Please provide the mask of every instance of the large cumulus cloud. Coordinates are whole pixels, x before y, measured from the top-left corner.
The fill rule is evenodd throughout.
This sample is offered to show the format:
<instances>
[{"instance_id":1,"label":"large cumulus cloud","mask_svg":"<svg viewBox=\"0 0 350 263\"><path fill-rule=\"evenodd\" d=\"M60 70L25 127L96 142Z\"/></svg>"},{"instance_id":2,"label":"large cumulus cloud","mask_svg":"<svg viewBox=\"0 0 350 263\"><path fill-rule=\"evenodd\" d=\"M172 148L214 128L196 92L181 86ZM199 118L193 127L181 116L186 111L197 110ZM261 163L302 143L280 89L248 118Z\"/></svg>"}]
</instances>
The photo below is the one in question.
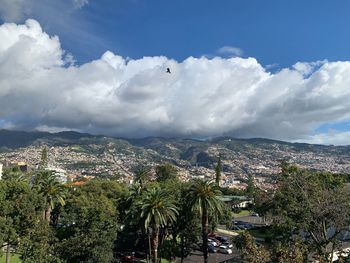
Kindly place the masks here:
<instances>
[{"instance_id":1,"label":"large cumulus cloud","mask_svg":"<svg viewBox=\"0 0 350 263\"><path fill-rule=\"evenodd\" d=\"M107 51L101 58L79 66L68 64L71 59L61 48L59 38L46 34L36 20L28 20L22 25L7 23L0 26L0 126L7 128L56 130L67 129L121 136L140 136L155 135L178 136L207 136L230 135L242 137L265 137L288 140L315 140L312 134L317 127L324 123L350 120L350 62L330 62L298 63L291 68L285 68L276 73L270 73L253 58L196 58L190 57L180 62L161 56L136 59L124 58ZM172 74L166 74L166 67L171 68ZM316 141L326 137L318 136ZM346 138L342 143L350 143Z\"/></svg>"}]
</instances>

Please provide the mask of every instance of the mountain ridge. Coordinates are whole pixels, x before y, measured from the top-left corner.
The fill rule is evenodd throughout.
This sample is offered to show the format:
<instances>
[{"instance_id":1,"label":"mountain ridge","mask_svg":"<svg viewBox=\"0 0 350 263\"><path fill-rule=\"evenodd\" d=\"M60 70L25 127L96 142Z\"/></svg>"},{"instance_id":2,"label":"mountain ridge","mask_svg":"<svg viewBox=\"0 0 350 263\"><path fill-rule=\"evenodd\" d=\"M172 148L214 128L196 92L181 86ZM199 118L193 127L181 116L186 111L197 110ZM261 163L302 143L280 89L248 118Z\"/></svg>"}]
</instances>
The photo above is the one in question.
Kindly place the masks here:
<instances>
[{"instance_id":1,"label":"mountain ridge","mask_svg":"<svg viewBox=\"0 0 350 263\"><path fill-rule=\"evenodd\" d=\"M44 146L50 147L49 152L50 161L53 166L65 168L68 172L84 175L101 176L109 178L121 173L123 178L131 178L134 171L141 167L153 167L160 164L169 163L173 164L180 172L181 177L186 180L194 176L204 176L211 178L215 173L214 168L220 154L222 158L222 168L225 175L224 183L228 186L232 186L237 179L244 181L248 175L252 175L260 180L263 185L268 184L270 179L279 173L281 161L285 160L302 168L321 171L329 171L335 173L350 174L350 146L332 146L313 144L287 142L262 138L239 139L225 136L213 138L206 140L157 137L135 138L119 138L76 132L72 131L55 133L43 132L31 132L0 130L0 160L11 161L22 160L29 164L34 164L40 162L40 153Z\"/></svg>"},{"instance_id":2,"label":"mountain ridge","mask_svg":"<svg viewBox=\"0 0 350 263\"><path fill-rule=\"evenodd\" d=\"M226 140L231 140L252 143L268 143L272 144L274 143L292 145L305 145L331 147L350 147L350 145L336 145L314 144L298 142L291 142L261 137L245 138L239 138L227 136L220 136L202 140L194 138L171 137L151 136L140 138L117 137L102 135L96 135L87 133L83 133L75 131L48 132L44 131L28 131L14 130L0 129L0 147L16 148L28 146L36 140L39 139L47 139L60 138L68 140L78 140L84 138L110 138L128 141L130 143L135 146L143 146L158 140L165 142L168 141L185 141L203 143L217 143Z\"/></svg>"}]
</instances>

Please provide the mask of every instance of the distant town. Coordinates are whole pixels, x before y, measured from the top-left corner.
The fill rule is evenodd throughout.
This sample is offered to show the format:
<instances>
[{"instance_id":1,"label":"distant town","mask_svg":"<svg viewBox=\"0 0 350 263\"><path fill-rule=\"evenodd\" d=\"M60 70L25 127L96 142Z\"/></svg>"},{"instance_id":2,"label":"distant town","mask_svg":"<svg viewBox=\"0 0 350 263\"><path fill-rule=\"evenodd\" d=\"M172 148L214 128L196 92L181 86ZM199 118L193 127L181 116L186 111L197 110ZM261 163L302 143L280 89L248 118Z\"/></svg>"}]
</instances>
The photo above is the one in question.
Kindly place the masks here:
<instances>
[{"instance_id":1,"label":"distant town","mask_svg":"<svg viewBox=\"0 0 350 263\"><path fill-rule=\"evenodd\" d=\"M162 163L170 163L176 167L179 178L184 181L188 181L193 178L213 179L215 175L214 169L219 155L222 156L222 169L221 186L237 189L245 189L248 176L252 176L256 185L262 189L270 189L274 187L274 177L280 172L281 161L285 160L292 164L297 164L300 168L318 171L328 171L333 173L346 174L350 173L350 156L348 147L324 146L297 144L290 144L276 141L262 140L254 141L225 138L206 142L190 140L148 138L141 145L140 140L135 143L120 139L106 138L84 138L83 134L80 138L60 143L48 141L33 141L29 146L13 148L0 151L0 161L3 167L17 165L24 171L36 169L40 161L42 149L47 147L48 155L48 169L54 170L62 182L73 181L82 178L90 179L96 177L117 179L128 184L133 183L135 171L141 167L147 167L151 169Z\"/></svg>"}]
</instances>

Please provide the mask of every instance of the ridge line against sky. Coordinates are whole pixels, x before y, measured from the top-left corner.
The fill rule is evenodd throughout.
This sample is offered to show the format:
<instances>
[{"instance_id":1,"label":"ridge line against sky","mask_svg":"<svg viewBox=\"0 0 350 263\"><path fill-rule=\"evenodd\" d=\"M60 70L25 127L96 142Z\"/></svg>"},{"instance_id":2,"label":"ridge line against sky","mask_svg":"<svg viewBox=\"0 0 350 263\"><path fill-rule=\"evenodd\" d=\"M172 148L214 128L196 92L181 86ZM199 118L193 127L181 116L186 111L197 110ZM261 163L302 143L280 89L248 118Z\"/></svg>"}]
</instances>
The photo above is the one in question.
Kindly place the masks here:
<instances>
[{"instance_id":1,"label":"ridge line against sky","mask_svg":"<svg viewBox=\"0 0 350 263\"><path fill-rule=\"evenodd\" d=\"M110 51L104 41L90 32L85 32L82 37L85 41L95 39L106 50L100 58L74 63L75 52L63 48L70 37L63 37L63 41L53 34L47 33L44 24L34 19L24 20L30 15L41 17L34 11L35 5L28 7L20 5L27 2L16 0L19 8L9 11L0 6L0 16L4 22L0 27L0 87L0 127L9 129L40 130L53 131L70 130L128 137L142 137L150 135L192 137L205 137L227 135L238 137L263 137L291 141L341 145L350 143L350 62L321 60L307 63L298 62L288 68L272 64L263 66L242 47L225 43L201 55L172 59L165 56L151 56L132 59ZM69 22L76 23L73 16L93 4L93 0L65 0L63 4L54 6L65 10ZM166 67L171 67L172 74L166 74ZM17 23L5 23L5 20L12 20ZM58 25L59 31L66 27ZM46 10L51 10L52 6L46 6ZM2 4L10 0L0 0ZM56 31L50 27L47 31Z\"/></svg>"}]
</instances>

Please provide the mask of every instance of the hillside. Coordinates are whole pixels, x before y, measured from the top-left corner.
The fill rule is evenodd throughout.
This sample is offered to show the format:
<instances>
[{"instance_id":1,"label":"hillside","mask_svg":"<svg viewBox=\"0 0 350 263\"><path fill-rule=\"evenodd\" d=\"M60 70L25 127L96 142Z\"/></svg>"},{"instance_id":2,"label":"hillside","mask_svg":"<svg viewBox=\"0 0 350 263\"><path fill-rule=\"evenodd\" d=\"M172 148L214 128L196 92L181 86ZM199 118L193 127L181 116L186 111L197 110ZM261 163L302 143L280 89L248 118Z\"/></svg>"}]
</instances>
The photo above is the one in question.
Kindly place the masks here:
<instances>
[{"instance_id":1,"label":"hillside","mask_svg":"<svg viewBox=\"0 0 350 263\"><path fill-rule=\"evenodd\" d=\"M223 161L224 181L228 184L236 179L244 180L250 174L265 182L279 172L279 165L283 159L307 169L329 171L339 173L350 173L350 146L333 146L315 145L300 143L292 143L258 138L250 139L241 139L226 137L220 137L205 141L189 139L152 137L137 139L116 138L72 132L49 133L43 132L28 132L0 130L0 161L26 161L29 165L34 165L39 162L41 149L45 145L49 147L49 157L51 165L61 167L74 174L99 176L108 177L115 176L123 178L127 177L132 178L133 171L141 166L154 166L161 163L169 162L178 167L181 175L184 179L199 175L213 176L213 169L217 161L217 157L221 154Z\"/></svg>"}]
</instances>

